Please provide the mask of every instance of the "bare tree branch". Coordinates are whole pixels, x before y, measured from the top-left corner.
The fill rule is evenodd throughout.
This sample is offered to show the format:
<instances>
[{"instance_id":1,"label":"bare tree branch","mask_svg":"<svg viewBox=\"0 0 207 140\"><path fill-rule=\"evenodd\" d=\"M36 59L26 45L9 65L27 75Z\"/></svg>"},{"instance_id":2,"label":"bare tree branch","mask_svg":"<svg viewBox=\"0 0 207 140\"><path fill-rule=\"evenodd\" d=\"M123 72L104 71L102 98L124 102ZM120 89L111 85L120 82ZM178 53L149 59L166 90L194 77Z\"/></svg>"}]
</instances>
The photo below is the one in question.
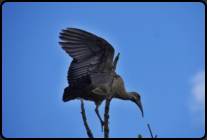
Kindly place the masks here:
<instances>
[{"instance_id":1,"label":"bare tree branch","mask_svg":"<svg viewBox=\"0 0 207 140\"><path fill-rule=\"evenodd\" d=\"M107 93L108 95L106 99L105 109L104 120L104 138L108 138L109 134L108 120L109 116L108 114L109 110L109 105L112 98L117 94L116 92L112 95L111 96L112 90L112 86L115 73L116 65L119 58L120 53L119 52L115 59L113 63L112 69L109 82L107 90Z\"/></svg>"},{"instance_id":2,"label":"bare tree branch","mask_svg":"<svg viewBox=\"0 0 207 140\"><path fill-rule=\"evenodd\" d=\"M153 137L149 124L147 124L150 131L151 136L153 139Z\"/></svg>"},{"instance_id":3,"label":"bare tree branch","mask_svg":"<svg viewBox=\"0 0 207 140\"><path fill-rule=\"evenodd\" d=\"M81 106L82 112L81 112L83 119L85 127L87 131L88 136L89 138L93 138L93 135L87 123L86 118L85 112L83 99L81 99Z\"/></svg>"}]
</instances>

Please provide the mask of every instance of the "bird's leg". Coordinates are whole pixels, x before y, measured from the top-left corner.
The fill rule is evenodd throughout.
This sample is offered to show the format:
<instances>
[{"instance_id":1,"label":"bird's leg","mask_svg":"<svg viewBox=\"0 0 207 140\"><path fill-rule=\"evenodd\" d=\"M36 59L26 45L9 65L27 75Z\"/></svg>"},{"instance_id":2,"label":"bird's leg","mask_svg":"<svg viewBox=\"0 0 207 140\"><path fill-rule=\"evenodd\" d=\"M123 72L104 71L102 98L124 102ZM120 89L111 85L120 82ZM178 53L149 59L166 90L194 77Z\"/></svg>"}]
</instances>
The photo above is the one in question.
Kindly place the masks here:
<instances>
[{"instance_id":1,"label":"bird's leg","mask_svg":"<svg viewBox=\"0 0 207 140\"><path fill-rule=\"evenodd\" d=\"M102 126L102 133L103 131L104 121L102 120L99 114L98 107L98 105L95 110L95 111L98 116Z\"/></svg>"}]
</instances>

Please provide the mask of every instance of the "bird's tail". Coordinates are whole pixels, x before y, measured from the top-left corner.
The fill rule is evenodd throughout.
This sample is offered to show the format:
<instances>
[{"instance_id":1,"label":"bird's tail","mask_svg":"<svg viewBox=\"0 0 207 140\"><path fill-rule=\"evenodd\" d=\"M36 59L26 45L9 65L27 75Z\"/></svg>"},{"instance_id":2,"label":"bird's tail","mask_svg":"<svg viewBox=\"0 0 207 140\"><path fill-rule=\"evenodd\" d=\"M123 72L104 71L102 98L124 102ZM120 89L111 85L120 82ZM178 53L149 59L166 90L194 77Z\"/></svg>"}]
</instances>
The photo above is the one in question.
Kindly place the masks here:
<instances>
[{"instance_id":1,"label":"bird's tail","mask_svg":"<svg viewBox=\"0 0 207 140\"><path fill-rule=\"evenodd\" d=\"M65 88L64 91L62 100L65 102L76 99L77 98L78 98L81 92L81 90L79 89L70 88L69 86Z\"/></svg>"},{"instance_id":2,"label":"bird's tail","mask_svg":"<svg viewBox=\"0 0 207 140\"><path fill-rule=\"evenodd\" d=\"M88 74L86 75L81 77L77 79L76 80L74 83L64 89L63 100L64 102L69 101L75 99L79 97L83 97L87 96L84 94L86 94L85 92L86 90L92 82L91 83L91 79L89 75Z\"/></svg>"}]
</instances>

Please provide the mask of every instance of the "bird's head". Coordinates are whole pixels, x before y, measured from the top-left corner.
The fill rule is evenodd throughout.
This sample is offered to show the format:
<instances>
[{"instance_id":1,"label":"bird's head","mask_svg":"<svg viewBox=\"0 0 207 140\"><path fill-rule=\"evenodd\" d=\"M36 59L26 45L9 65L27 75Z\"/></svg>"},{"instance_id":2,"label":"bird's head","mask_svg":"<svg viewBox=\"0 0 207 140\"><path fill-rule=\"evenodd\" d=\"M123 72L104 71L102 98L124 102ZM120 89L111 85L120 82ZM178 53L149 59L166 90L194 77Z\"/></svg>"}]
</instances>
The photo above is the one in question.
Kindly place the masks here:
<instances>
[{"instance_id":1,"label":"bird's head","mask_svg":"<svg viewBox=\"0 0 207 140\"><path fill-rule=\"evenodd\" d=\"M142 113L142 117L144 117L143 109L142 106L141 101L141 97L138 93L134 92L131 92L131 94L132 94L134 98L131 100L136 103L140 109Z\"/></svg>"}]
</instances>

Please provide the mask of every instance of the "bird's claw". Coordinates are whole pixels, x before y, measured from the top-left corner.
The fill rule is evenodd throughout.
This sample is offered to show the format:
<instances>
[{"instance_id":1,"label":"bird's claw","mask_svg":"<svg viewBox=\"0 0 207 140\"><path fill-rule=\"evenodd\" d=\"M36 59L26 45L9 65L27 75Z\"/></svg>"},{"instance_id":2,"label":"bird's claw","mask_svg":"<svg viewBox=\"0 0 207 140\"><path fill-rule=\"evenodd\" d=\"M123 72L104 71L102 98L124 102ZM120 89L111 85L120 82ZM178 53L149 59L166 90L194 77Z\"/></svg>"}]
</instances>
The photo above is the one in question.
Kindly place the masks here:
<instances>
[{"instance_id":1,"label":"bird's claw","mask_svg":"<svg viewBox=\"0 0 207 140\"><path fill-rule=\"evenodd\" d=\"M103 132L104 121L101 121L102 129L101 133L102 132Z\"/></svg>"}]
</instances>

